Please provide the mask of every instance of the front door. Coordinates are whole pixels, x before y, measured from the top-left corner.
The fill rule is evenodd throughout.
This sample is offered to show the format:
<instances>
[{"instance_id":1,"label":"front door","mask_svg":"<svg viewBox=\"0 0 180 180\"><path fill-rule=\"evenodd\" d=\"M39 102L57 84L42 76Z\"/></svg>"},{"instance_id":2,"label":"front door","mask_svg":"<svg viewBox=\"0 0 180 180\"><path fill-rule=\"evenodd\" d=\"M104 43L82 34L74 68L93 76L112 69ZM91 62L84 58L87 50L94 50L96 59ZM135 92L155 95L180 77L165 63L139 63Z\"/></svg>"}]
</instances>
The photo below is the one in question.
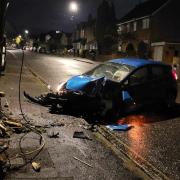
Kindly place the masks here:
<instances>
[{"instance_id":1,"label":"front door","mask_svg":"<svg viewBox=\"0 0 180 180\"><path fill-rule=\"evenodd\" d=\"M155 46L154 48L153 59L158 61L162 61L163 59L163 46Z\"/></svg>"}]
</instances>

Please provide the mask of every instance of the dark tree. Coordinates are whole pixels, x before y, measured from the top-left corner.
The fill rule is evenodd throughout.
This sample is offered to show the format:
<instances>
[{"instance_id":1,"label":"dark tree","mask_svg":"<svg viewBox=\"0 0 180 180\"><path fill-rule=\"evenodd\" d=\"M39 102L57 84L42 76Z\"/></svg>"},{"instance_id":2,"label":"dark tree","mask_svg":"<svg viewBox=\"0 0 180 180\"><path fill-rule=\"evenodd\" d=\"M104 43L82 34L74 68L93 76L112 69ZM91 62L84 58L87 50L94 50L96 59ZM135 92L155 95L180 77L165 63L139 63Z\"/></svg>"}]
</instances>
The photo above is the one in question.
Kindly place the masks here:
<instances>
[{"instance_id":1,"label":"dark tree","mask_svg":"<svg viewBox=\"0 0 180 180\"><path fill-rule=\"evenodd\" d=\"M99 7L98 8L97 13L96 32L96 37L98 45L99 52L100 54L107 53L111 53L112 51L113 45L117 43L117 35L116 18L114 5L113 3L108 1L109 0L103 0Z\"/></svg>"},{"instance_id":2,"label":"dark tree","mask_svg":"<svg viewBox=\"0 0 180 180\"><path fill-rule=\"evenodd\" d=\"M0 43L2 41L4 32L5 21L6 19L5 20L6 16L5 18L6 14L7 0L0 0Z\"/></svg>"}]
</instances>

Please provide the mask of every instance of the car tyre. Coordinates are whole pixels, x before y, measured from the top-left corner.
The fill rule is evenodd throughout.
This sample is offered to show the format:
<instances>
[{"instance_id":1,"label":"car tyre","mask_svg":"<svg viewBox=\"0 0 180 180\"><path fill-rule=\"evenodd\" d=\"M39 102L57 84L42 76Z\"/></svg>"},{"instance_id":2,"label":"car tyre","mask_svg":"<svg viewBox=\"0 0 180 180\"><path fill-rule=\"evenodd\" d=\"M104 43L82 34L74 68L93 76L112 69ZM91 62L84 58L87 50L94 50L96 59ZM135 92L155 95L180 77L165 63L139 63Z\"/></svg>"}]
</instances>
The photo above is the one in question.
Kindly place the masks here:
<instances>
[{"instance_id":1,"label":"car tyre","mask_svg":"<svg viewBox=\"0 0 180 180\"><path fill-rule=\"evenodd\" d=\"M165 104L167 108L171 108L175 106L176 101L177 93L176 93L172 91L171 91L167 94L166 103Z\"/></svg>"}]
</instances>

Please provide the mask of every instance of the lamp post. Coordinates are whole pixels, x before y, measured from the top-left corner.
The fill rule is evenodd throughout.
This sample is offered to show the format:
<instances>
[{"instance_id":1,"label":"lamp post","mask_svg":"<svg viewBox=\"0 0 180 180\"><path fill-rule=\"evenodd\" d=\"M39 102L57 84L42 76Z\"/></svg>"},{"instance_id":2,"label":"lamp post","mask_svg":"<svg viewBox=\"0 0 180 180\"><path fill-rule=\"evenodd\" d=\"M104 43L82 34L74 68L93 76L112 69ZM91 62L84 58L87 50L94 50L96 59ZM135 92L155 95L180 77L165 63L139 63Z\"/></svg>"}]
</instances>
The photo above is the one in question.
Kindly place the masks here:
<instances>
[{"instance_id":1,"label":"lamp post","mask_svg":"<svg viewBox=\"0 0 180 180\"><path fill-rule=\"evenodd\" d=\"M6 17L6 13L9 3L8 4L7 0L0 0L0 73L5 70L6 58L5 60L6 56L6 38L4 36L4 29Z\"/></svg>"},{"instance_id":2,"label":"lamp post","mask_svg":"<svg viewBox=\"0 0 180 180\"><path fill-rule=\"evenodd\" d=\"M79 11L79 6L77 2L73 1L71 2L70 2L69 6L69 10L72 14L70 19L73 21L75 20L75 16L77 16L77 12Z\"/></svg>"},{"instance_id":3,"label":"lamp post","mask_svg":"<svg viewBox=\"0 0 180 180\"><path fill-rule=\"evenodd\" d=\"M25 43L24 41L25 45L24 43L26 49L26 46L28 46L28 40L29 30L25 29L27 30L24 30L24 35L25 39L24 37Z\"/></svg>"},{"instance_id":4,"label":"lamp post","mask_svg":"<svg viewBox=\"0 0 180 180\"><path fill-rule=\"evenodd\" d=\"M75 17L76 14L76 17L79 10L79 6L77 2L75 1L71 1L69 4L69 10L72 14L70 20L73 21L74 26L76 26ZM77 52L77 47L74 43L73 46L73 53L74 57ZM75 36L75 38L74 41L76 38Z\"/></svg>"}]
</instances>

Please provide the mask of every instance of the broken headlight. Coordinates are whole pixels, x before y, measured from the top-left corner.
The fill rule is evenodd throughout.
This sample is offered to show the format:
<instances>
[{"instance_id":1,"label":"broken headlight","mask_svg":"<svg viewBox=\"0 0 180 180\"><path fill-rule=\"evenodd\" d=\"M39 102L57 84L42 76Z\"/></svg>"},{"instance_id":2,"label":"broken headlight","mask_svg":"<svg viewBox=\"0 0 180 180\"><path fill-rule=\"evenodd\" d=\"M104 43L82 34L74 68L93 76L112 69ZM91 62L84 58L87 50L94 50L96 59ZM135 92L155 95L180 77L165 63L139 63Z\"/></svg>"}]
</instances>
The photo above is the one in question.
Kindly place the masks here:
<instances>
[{"instance_id":1,"label":"broken headlight","mask_svg":"<svg viewBox=\"0 0 180 180\"><path fill-rule=\"evenodd\" d=\"M66 83L67 82L63 82L58 85L56 91L57 89L57 92L63 91L65 87Z\"/></svg>"}]
</instances>

